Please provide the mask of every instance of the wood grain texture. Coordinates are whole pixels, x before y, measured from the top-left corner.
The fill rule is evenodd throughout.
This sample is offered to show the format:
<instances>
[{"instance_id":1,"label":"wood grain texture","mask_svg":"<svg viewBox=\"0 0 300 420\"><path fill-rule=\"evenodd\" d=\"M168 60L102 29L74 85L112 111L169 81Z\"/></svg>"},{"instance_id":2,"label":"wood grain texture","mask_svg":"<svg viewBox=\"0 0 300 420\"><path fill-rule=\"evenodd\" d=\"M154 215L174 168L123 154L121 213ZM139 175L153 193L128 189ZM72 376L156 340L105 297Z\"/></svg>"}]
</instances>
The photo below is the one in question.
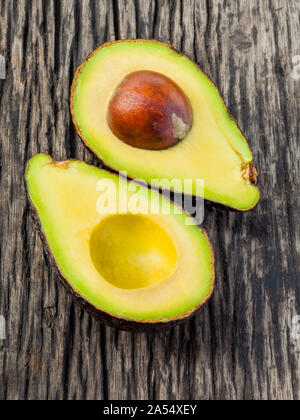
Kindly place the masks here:
<instances>
[{"instance_id":1,"label":"wood grain texture","mask_svg":"<svg viewBox=\"0 0 300 420\"><path fill-rule=\"evenodd\" d=\"M300 53L300 2L296 0L258 0L240 1L218 0L100 0L34 0L0 0L0 52L7 61L6 80L0 80L1 222L0 314L7 319L7 339L0 341L0 399L300 399L300 346L291 333L293 316L300 315L299 272L300 242L299 220L300 202L299 194L300 82L292 78L292 58ZM74 304L57 278L45 255L40 239L30 217L23 176L27 159L39 151L50 153L55 159L78 158L99 166L99 162L76 135L69 113L69 89L75 69L95 47L106 41L127 38L152 38L170 43L197 61L208 75L214 80L249 141L260 176L261 201L255 209L244 214L210 206L206 207L204 225L214 246L216 262L216 288L210 303L192 320L165 333L153 335L127 333L103 326Z\"/></svg>"}]
</instances>

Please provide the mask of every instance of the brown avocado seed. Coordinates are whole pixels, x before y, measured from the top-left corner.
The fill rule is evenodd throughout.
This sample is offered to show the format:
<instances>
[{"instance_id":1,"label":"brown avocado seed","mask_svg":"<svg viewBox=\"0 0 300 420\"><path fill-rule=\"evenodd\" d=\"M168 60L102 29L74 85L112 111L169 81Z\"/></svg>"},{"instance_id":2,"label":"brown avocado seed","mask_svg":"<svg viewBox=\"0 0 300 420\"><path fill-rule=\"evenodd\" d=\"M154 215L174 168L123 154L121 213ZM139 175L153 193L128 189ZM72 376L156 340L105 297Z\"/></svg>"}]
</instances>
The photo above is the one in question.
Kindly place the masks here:
<instances>
[{"instance_id":1,"label":"brown avocado seed","mask_svg":"<svg viewBox=\"0 0 300 420\"><path fill-rule=\"evenodd\" d=\"M117 137L126 143L137 148L153 150L159 150L168 148L185 138L191 127L192 123L192 109L189 101L177 84L167 77L156 72L148 71L137 71L127 75L116 89L109 103L107 115L107 121L110 128Z\"/></svg>"}]
</instances>

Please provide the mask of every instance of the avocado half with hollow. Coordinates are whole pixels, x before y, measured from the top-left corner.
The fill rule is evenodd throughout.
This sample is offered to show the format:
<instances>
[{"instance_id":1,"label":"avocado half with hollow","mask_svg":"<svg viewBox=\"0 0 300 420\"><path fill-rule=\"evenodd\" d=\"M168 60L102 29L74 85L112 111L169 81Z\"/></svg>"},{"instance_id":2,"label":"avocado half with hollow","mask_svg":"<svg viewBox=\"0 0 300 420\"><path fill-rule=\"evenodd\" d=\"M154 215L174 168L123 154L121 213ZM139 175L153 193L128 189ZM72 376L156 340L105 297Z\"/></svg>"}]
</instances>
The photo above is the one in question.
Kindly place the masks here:
<instances>
[{"instance_id":1,"label":"avocado half with hollow","mask_svg":"<svg viewBox=\"0 0 300 420\"><path fill-rule=\"evenodd\" d=\"M49 155L38 154L28 162L26 174L27 185L30 198L37 215L41 231L48 249L64 281L89 311L105 319L112 325L125 329L146 330L164 329L192 315L211 295L214 282L214 269L212 248L205 233L192 223L192 219L180 209L157 193L106 171L76 160L61 162L54 161ZM164 205L170 206L170 214L162 214L161 210L155 213L150 211L152 201L159 203L158 210Z\"/></svg>"},{"instance_id":2,"label":"avocado half with hollow","mask_svg":"<svg viewBox=\"0 0 300 420\"><path fill-rule=\"evenodd\" d=\"M102 45L91 54L78 69L75 75L71 90L71 112L77 131L87 146L110 167L127 172L130 177L142 179L150 184L178 191L178 180L182 186L179 192L198 196L197 179L204 180L204 198L240 210L246 210L255 206L259 199L259 190L255 186L257 175L248 144L237 125L229 113L216 87L195 63L166 44L144 40L110 42Z\"/></svg>"}]
</instances>

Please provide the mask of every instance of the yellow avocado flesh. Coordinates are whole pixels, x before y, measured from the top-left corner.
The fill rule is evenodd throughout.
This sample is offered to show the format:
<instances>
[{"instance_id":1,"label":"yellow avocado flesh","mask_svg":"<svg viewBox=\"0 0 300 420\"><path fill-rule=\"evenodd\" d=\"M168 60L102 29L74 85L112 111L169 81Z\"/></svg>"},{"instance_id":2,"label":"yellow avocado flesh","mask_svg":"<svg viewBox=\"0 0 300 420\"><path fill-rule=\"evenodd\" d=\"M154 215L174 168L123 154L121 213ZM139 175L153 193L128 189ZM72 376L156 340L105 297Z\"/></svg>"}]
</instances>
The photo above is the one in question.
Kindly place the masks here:
<instances>
[{"instance_id":1,"label":"yellow avocado flesh","mask_svg":"<svg viewBox=\"0 0 300 420\"><path fill-rule=\"evenodd\" d=\"M182 191L187 194L197 195L196 179L204 180L204 198L241 210L246 210L253 207L259 199L259 191L245 176L243 172L245 167L252 162L252 155L248 145L237 125L228 112L216 88L204 73L190 60L164 44L151 41L139 40L137 41L123 41L105 45L90 56L77 72L72 89L71 107L74 121L79 132L84 141L105 163L114 168L128 173L131 177L144 179L147 183L169 187L174 179L182 181ZM125 143L113 134L107 123L107 110L109 102L116 88L127 74L141 70L146 70L160 73L172 79L183 91L191 103L193 114L192 128L184 139L170 148L158 151L138 149ZM183 183L187 179L193 182ZM176 183L172 189L177 190Z\"/></svg>"},{"instance_id":2,"label":"yellow avocado flesh","mask_svg":"<svg viewBox=\"0 0 300 420\"><path fill-rule=\"evenodd\" d=\"M129 181L80 161L55 162L48 155L38 154L30 160L27 167L26 177L30 198L39 218L50 251L62 275L68 282L72 289L95 307L116 317L139 321L162 322L183 317L194 310L209 297L212 291L214 278L213 257L210 245L204 233L196 226L190 224L191 218L170 202L170 214L153 214L145 209L149 208L150 200L154 195L161 205L167 201L159 194L135 183L137 191L128 187ZM129 207L134 202L138 202L140 210L133 213L120 213L120 204L125 198ZM106 198L111 198L113 205L99 206L99 202L104 203Z\"/></svg>"},{"instance_id":3,"label":"yellow avocado flesh","mask_svg":"<svg viewBox=\"0 0 300 420\"><path fill-rule=\"evenodd\" d=\"M144 215L118 214L105 218L99 223L94 229L91 235L90 244L90 250L91 258L100 275L112 284L122 289L136 289L146 287L160 282L169 277L176 267L177 261L177 254L175 246L167 232L159 225ZM118 263L116 265L116 255L118 259Z\"/></svg>"}]
</instances>

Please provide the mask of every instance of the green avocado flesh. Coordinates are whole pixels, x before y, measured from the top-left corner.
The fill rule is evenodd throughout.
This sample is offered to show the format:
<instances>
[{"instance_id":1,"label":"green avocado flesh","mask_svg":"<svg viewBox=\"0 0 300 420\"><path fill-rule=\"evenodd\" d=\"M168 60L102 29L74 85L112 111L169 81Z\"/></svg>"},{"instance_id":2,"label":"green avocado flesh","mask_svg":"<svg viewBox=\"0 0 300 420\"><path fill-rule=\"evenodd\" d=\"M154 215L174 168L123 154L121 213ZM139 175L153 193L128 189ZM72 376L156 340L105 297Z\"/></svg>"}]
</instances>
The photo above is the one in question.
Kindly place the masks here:
<instances>
[{"instance_id":1,"label":"green avocado flesh","mask_svg":"<svg viewBox=\"0 0 300 420\"><path fill-rule=\"evenodd\" d=\"M169 46L155 41L138 40L136 41L122 41L106 44L95 51L79 68L74 78L71 95L71 112L78 132L87 146L110 167L127 172L130 177L144 180L148 183L193 195L200 195L209 200L240 210L247 210L255 206L259 199L259 190L251 182L252 155L246 140L228 111L216 87L196 64ZM163 150L147 150L129 145L113 134L107 121L107 112L110 101L116 89L125 77L131 73L144 70L159 73L171 79L182 91L188 99L192 109L193 117L192 126L185 138L174 145ZM197 190L197 180L204 180L204 193Z\"/></svg>"},{"instance_id":2,"label":"green avocado flesh","mask_svg":"<svg viewBox=\"0 0 300 420\"><path fill-rule=\"evenodd\" d=\"M114 317L132 321L157 323L175 320L188 316L206 301L212 293L214 278L213 256L210 244L204 232L190 222L193 220L180 209L156 192L80 161L70 160L63 162L54 161L49 155L38 154L28 162L26 176L29 195L40 222L41 229L51 254L62 276L74 292L97 309ZM164 214L159 210L156 215L150 211L152 200L156 200L160 209L164 205L170 208L169 214Z\"/></svg>"}]
</instances>

